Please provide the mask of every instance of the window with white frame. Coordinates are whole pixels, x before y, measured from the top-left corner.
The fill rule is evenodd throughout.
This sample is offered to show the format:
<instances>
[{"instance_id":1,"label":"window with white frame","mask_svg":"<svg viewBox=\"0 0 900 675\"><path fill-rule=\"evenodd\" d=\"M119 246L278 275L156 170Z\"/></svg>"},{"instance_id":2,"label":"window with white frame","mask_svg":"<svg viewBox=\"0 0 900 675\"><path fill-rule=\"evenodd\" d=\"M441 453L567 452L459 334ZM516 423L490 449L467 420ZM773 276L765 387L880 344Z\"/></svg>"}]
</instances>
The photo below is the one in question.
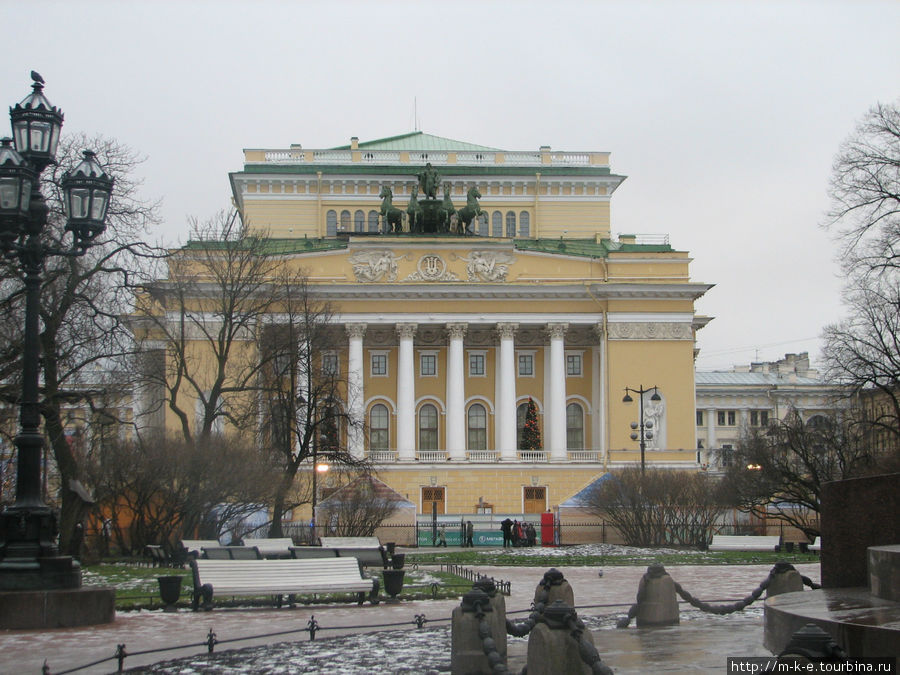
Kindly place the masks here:
<instances>
[{"instance_id":1,"label":"window with white frame","mask_svg":"<svg viewBox=\"0 0 900 675\"><path fill-rule=\"evenodd\" d=\"M521 377L534 377L534 353L528 352L520 352L518 355L518 375Z\"/></svg>"},{"instance_id":2,"label":"window with white frame","mask_svg":"<svg viewBox=\"0 0 900 675\"><path fill-rule=\"evenodd\" d=\"M369 442L370 450L389 450L389 412L387 406L379 403L372 406L369 417Z\"/></svg>"},{"instance_id":3,"label":"window with white frame","mask_svg":"<svg viewBox=\"0 0 900 675\"><path fill-rule=\"evenodd\" d=\"M481 377L485 376L485 352L470 352L468 356L468 372L470 376Z\"/></svg>"},{"instance_id":4,"label":"window with white frame","mask_svg":"<svg viewBox=\"0 0 900 675\"><path fill-rule=\"evenodd\" d=\"M370 374L374 377L386 377L388 373L388 356L386 352L370 352Z\"/></svg>"},{"instance_id":5,"label":"window with white frame","mask_svg":"<svg viewBox=\"0 0 900 675\"><path fill-rule=\"evenodd\" d=\"M479 403L474 403L469 408L467 412L467 448L470 450L487 450L487 417L485 407Z\"/></svg>"},{"instance_id":6,"label":"window with white frame","mask_svg":"<svg viewBox=\"0 0 900 675\"><path fill-rule=\"evenodd\" d=\"M419 450L438 450L438 415L436 406L432 404L424 404L419 410Z\"/></svg>"},{"instance_id":7,"label":"window with white frame","mask_svg":"<svg viewBox=\"0 0 900 675\"><path fill-rule=\"evenodd\" d=\"M566 409L566 418L567 450L579 450L584 449L584 415L583 408L577 403L569 403Z\"/></svg>"},{"instance_id":8,"label":"window with white frame","mask_svg":"<svg viewBox=\"0 0 900 675\"><path fill-rule=\"evenodd\" d=\"M717 426L736 426L736 411L732 410L719 410L717 413Z\"/></svg>"},{"instance_id":9,"label":"window with white frame","mask_svg":"<svg viewBox=\"0 0 900 675\"><path fill-rule=\"evenodd\" d=\"M750 410L750 426L767 426L769 421L768 414L768 410Z\"/></svg>"},{"instance_id":10,"label":"window with white frame","mask_svg":"<svg viewBox=\"0 0 900 675\"><path fill-rule=\"evenodd\" d=\"M582 376L582 353L566 353L566 376Z\"/></svg>"},{"instance_id":11,"label":"window with white frame","mask_svg":"<svg viewBox=\"0 0 900 675\"><path fill-rule=\"evenodd\" d=\"M433 377L437 376L437 352L420 352L419 357L419 373L421 377Z\"/></svg>"}]
</instances>

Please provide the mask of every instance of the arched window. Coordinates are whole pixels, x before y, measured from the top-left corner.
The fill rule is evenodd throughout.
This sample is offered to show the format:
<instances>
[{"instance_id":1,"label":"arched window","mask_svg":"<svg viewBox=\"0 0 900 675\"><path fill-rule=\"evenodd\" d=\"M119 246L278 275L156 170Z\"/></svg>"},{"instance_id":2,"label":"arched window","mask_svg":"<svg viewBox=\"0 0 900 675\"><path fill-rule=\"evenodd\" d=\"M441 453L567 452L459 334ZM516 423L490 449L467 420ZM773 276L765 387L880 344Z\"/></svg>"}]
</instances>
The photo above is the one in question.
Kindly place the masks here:
<instances>
[{"instance_id":1,"label":"arched window","mask_svg":"<svg viewBox=\"0 0 900 675\"><path fill-rule=\"evenodd\" d=\"M389 415L387 407L383 404L376 404L370 409L369 428L369 445L371 451L385 450L389 450Z\"/></svg>"},{"instance_id":2,"label":"arched window","mask_svg":"<svg viewBox=\"0 0 900 675\"><path fill-rule=\"evenodd\" d=\"M431 404L425 404L419 410L419 450L438 450L438 416L436 407Z\"/></svg>"},{"instance_id":3,"label":"arched window","mask_svg":"<svg viewBox=\"0 0 900 675\"><path fill-rule=\"evenodd\" d=\"M357 210L354 215L354 232L364 232L365 228L365 213L361 210Z\"/></svg>"},{"instance_id":4,"label":"arched window","mask_svg":"<svg viewBox=\"0 0 900 675\"><path fill-rule=\"evenodd\" d=\"M368 231L372 233L378 233L378 225L379 215L378 211L374 210L370 210L368 214Z\"/></svg>"},{"instance_id":5,"label":"arched window","mask_svg":"<svg viewBox=\"0 0 900 675\"><path fill-rule=\"evenodd\" d=\"M502 213L498 211L494 211L492 214L492 229L491 236L496 237L502 237Z\"/></svg>"},{"instance_id":6,"label":"arched window","mask_svg":"<svg viewBox=\"0 0 900 675\"><path fill-rule=\"evenodd\" d=\"M517 407L516 416L517 442L517 449L522 450L522 439L528 407L528 403L526 402L521 404Z\"/></svg>"},{"instance_id":7,"label":"arched window","mask_svg":"<svg viewBox=\"0 0 900 675\"><path fill-rule=\"evenodd\" d=\"M483 212L478 218L478 234L481 236L488 236L489 234L488 218L487 214Z\"/></svg>"},{"instance_id":8,"label":"arched window","mask_svg":"<svg viewBox=\"0 0 900 675\"><path fill-rule=\"evenodd\" d=\"M481 404L476 403L469 407L467 415L467 446L469 450L487 450L487 420L485 407Z\"/></svg>"},{"instance_id":9,"label":"arched window","mask_svg":"<svg viewBox=\"0 0 900 675\"><path fill-rule=\"evenodd\" d=\"M519 216L519 235L522 237L530 237L530 217L528 211L522 211Z\"/></svg>"},{"instance_id":10,"label":"arched window","mask_svg":"<svg viewBox=\"0 0 900 675\"><path fill-rule=\"evenodd\" d=\"M326 236L332 237L336 235L337 231L337 214L335 210L329 210L326 215Z\"/></svg>"},{"instance_id":11,"label":"arched window","mask_svg":"<svg viewBox=\"0 0 900 675\"><path fill-rule=\"evenodd\" d=\"M584 417L582 407L576 403L570 403L566 409L567 450L580 450L584 449Z\"/></svg>"},{"instance_id":12,"label":"arched window","mask_svg":"<svg viewBox=\"0 0 900 675\"><path fill-rule=\"evenodd\" d=\"M506 236L509 238L514 238L516 235L516 215L513 211L509 211L506 215Z\"/></svg>"},{"instance_id":13,"label":"arched window","mask_svg":"<svg viewBox=\"0 0 900 675\"><path fill-rule=\"evenodd\" d=\"M350 231L351 221L351 215L349 210L343 210L340 215L340 232L346 232Z\"/></svg>"}]
</instances>

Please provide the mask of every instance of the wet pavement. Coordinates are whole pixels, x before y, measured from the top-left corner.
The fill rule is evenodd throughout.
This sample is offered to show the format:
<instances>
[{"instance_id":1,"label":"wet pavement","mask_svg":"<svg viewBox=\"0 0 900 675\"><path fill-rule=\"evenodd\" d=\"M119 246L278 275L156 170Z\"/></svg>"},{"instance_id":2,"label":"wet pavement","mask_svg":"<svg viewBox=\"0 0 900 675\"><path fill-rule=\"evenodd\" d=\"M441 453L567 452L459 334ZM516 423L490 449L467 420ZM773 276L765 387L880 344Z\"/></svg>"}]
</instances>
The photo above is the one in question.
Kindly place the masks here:
<instances>
[{"instance_id":1,"label":"wet pavement","mask_svg":"<svg viewBox=\"0 0 900 675\"><path fill-rule=\"evenodd\" d=\"M295 608L216 609L210 612L120 612L112 625L43 631L0 631L0 673L40 673L45 660L51 673L58 673L109 658L78 673L109 673L117 670L116 645L125 644L125 668L143 667L165 661L170 663L154 672L237 672L408 673L449 672L449 617L458 600L402 601L398 603L299 606ZM573 587L579 614L591 629L603 661L619 673L674 672L724 672L727 656L768 656L763 646L763 599L741 613L723 617L710 616L682 604L682 625L664 628L615 630L615 618L623 616L634 599L645 566L625 566L600 568L594 567L562 567L563 573ZM771 568L766 565L732 566L668 566L669 574L694 596L706 601L731 601L742 598L759 585ZM478 572L511 582L512 594L506 601L509 619L525 619L536 586L547 568L479 566ZM527 640L515 640L510 643L510 669L516 673L523 667ZM211 629L220 642L211 664L206 656L205 639ZM818 582L819 566L815 563L796 566L799 572ZM321 627L312 643L306 628L312 616ZM285 647L248 650L253 647L289 642ZM416 614L428 619L423 630L416 627ZM142 653L174 646L183 648L160 652ZM193 657L176 666L169 660ZM271 635L283 631L301 631L284 635ZM246 640L236 638L267 635Z\"/></svg>"}]
</instances>

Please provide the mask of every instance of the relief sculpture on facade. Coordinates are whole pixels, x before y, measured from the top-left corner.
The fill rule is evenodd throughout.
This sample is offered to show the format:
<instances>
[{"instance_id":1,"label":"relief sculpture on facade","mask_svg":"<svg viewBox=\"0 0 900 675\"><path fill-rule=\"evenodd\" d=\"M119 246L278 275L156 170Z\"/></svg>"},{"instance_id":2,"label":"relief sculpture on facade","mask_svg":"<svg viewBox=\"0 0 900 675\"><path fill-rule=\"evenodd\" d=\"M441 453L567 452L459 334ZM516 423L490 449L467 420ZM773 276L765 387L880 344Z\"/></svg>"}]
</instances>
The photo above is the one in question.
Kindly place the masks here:
<instances>
[{"instance_id":1,"label":"relief sculpture on facade","mask_svg":"<svg viewBox=\"0 0 900 675\"><path fill-rule=\"evenodd\" d=\"M472 251L469 256L461 258L466 263L467 280L471 282L483 281L488 282L505 282L507 278L509 267L516 260L513 255L503 252L481 251Z\"/></svg>"},{"instance_id":2,"label":"relief sculpture on facade","mask_svg":"<svg viewBox=\"0 0 900 675\"><path fill-rule=\"evenodd\" d=\"M348 258L357 281L362 282L396 281L398 274L398 268L397 261L402 258L395 256L391 250L383 250L360 251Z\"/></svg>"},{"instance_id":3,"label":"relief sculpture on facade","mask_svg":"<svg viewBox=\"0 0 900 675\"><path fill-rule=\"evenodd\" d=\"M607 327L609 339L649 339L690 340L694 338L691 326L685 323L635 322L609 322Z\"/></svg>"},{"instance_id":4,"label":"relief sculpture on facade","mask_svg":"<svg viewBox=\"0 0 900 675\"><path fill-rule=\"evenodd\" d=\"M406 277L405 281L425 281L436 282L459 281L458 276L452 272L448 271L445 261L439 256L435 254L428 254L420 258L417 264L417 272L413 273Z\"/></svg>"}]
</instances>

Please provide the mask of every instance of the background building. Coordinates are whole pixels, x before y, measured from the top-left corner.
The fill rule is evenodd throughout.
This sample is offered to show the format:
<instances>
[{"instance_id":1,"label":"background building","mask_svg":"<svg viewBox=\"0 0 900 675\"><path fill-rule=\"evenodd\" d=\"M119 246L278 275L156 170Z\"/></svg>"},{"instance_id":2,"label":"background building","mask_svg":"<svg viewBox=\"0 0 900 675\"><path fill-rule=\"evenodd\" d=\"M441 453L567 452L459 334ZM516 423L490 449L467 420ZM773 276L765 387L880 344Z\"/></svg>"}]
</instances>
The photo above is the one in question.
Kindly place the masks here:
<instances>
[{"instance_id":1,"label":"background building","mask_svg":"<svg viewBox=\"0 0 900 675\"><path fill-rule=\"evenodd\" d=\"M319 356L321 369L341 373L347 382L343 404L354 419L365 421L365 432L340 431L351 453L373 460L380 480L414 505L419 513L542 512L559 504L612 467L639 462L641 453L629 434L640 415L637 403L622 403L625 387L656 387L661 401L644 400L646 418L656 423L645 456L655 466L697 468L694 392L695 334L708 320L695 315L694 304L711 286L690 280L689 253L672 247L665 236L611 235L610 201L624 177L611 172L607 152L505 151L417 133L325 150L304 149L246 150L244 169L230 175L235 201L248 236L267 235L287 268L304 271L313 294L333 306L331 347ZM432 207L447 197L460 212L476 188L480 210L467 236L441 231L410 234L409 199L430 207L419 178L428 165L441 176ZM520 437L529 398L537 404L542 448L522 449ZM387 234L381 210L385 187L404 216L401 231ZM157 420L173 432L180 424L170 413L156 407ZM190 243L177 254L186 262L206 244ZM259 348L260 334L247 336L246 349ZM284 319L273 313L270 324Z\"/></svg>"}]
</instances>

